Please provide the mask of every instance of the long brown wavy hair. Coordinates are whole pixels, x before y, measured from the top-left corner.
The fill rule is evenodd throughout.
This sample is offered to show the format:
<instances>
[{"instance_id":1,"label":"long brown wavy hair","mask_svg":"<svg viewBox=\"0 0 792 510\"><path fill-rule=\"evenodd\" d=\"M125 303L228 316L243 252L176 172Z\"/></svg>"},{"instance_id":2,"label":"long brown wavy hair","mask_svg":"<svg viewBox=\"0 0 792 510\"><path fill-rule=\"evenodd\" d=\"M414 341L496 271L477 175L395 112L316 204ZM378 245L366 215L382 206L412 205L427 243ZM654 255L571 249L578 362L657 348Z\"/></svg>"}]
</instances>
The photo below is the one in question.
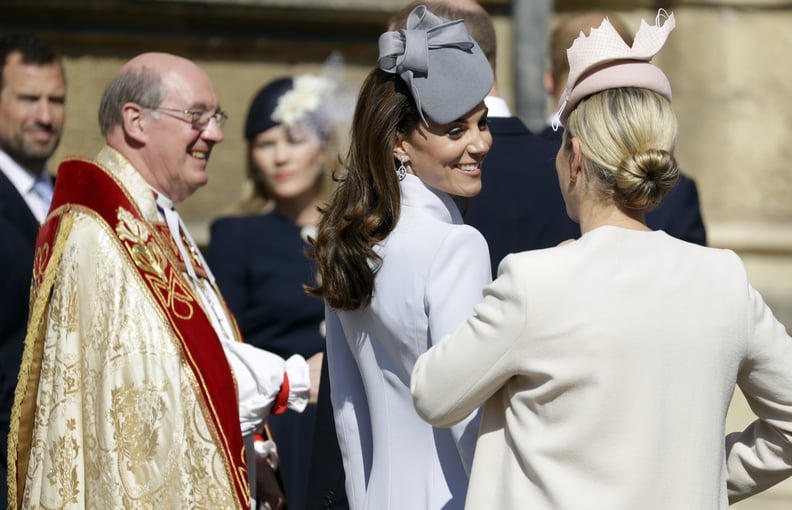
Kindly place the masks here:
<instances>
[{"instance_id":1,"label":"long brown wavy hair","mask_svg":"<svg viewBox=\"0 0 792 510\"><path fill-rule=\"evenodd\" d=\"M318 277L315 286L305 286L310 295L321 298L332 308L342 310L353 310L370 305L374 288L374 280L382 260L373 249L374 245L386 238L398 222L400 206L400 190L393 153L398 133L408 134L417 128L421 117L404 82L396 75L374 69L367 77L360 91L352 123L349 151L345 160L345 174L338 178L338 186L323 213L316 239L311 241L311 249L308 255L315 261Z\"/></svg>"}]
</instances>

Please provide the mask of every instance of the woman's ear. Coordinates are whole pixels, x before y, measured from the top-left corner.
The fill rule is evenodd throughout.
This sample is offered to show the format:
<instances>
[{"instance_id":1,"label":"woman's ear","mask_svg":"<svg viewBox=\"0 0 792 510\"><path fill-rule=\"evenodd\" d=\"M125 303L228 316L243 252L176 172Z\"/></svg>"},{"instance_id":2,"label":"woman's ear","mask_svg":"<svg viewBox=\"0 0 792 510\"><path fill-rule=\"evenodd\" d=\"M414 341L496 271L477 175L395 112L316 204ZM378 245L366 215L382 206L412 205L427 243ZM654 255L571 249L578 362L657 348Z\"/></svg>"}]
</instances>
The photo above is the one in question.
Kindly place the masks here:
<instances>
[{"instance_id":1,"label":"woman's ear","mask_svg":"<svg viewBox=\"0 0 792 510\"><path fill-rule=\"evenodd\" d=\"M148 134L146 131L146 117L143 112L143 108L138 104L129 102L124 105L121 110L123 130L126 135L136 141L143 143L148 139Z\"/></svg>"},{"instance_id":2,"label":"woman's ear","mask_svg":"<svg viewBox=\"0 0 792 510\"><path fill-rule=\"evenodd\" d=\"M569 173L570 181L573 182L577 181L583 171L584 166L582 153L581 151L579 139L572 137L571 140L570 169Z\"/></svg>"},{"instance_id":3,"label":"woman's ear","mask_svg":"<svg viewBox=\"0 0 792 510\"><path fill-rule=\"evenodd\" d=\"M407 147L408 143L405 139L401 133L397 133L393 151L393 157L399 160L407 159Z\"/></svg>"}]
</instances>

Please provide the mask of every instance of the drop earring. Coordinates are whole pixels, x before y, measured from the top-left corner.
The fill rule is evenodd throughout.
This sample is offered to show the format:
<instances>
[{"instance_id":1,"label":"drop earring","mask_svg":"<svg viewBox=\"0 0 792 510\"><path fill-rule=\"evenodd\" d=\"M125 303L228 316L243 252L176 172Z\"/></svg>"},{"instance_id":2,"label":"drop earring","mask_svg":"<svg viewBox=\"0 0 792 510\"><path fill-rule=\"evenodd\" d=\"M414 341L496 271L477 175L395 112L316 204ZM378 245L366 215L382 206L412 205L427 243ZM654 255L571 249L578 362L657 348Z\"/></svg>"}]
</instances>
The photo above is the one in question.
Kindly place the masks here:
<instances>
[{"instance_id":1,"label":"drop earring","mask_svg":"<svg viewBox=\"0 0 792 510\"><path fill-rule=\"evenodd\" d=\"M404 156L400 156L400 164L396 171L399 181L403 181L406 176L407 172L405 167L404 164L405 159Z\"/></svg>"}]
</instances>

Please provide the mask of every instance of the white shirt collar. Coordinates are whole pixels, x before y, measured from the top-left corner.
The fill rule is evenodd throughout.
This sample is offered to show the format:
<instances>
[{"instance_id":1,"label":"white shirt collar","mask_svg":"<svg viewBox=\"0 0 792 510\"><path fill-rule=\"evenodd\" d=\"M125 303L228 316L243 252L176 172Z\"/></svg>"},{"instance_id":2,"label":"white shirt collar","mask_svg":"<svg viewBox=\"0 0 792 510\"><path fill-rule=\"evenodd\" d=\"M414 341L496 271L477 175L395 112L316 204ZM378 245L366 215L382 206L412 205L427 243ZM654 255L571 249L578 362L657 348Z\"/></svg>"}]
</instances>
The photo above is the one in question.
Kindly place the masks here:
<instances>
[{"instance_id":1,"label":"white shirt collar","mask_svg":"<svg viewBox=\"0 0 792 510\"><path fill-rule=\"evenodd\" d=\"M157 203L161 208L166 209L174 209L174 202L164 194L159 191L153 187L151 188L155 195Z\"/></svg>"},{"instance_id":2,"label":"white shirt collar","mask_svg":"<svg viewBox=\"0 0 792 510\"><path fill-rule=\"evenodd\" d=\"M503 98L495 96L488 96L483 100L488 109L488 117L512 117L510 109L507 103Z\"/></svg>"},{"instance_id":3,"label":"white shirt collar","mask_svg":"<svg viewBox=\"0 0 792 510\"><path fill-rule=\"evenodd\" d=\"M39 222L43 222L48 211L49 205L44 203L37 193L34 192L33 188L36 178L2 150L0 150L0 171L2 171L17 190ZM54 182L46 166L39 178L45 181L52 187Z\"/></svg>"}]
</instances>

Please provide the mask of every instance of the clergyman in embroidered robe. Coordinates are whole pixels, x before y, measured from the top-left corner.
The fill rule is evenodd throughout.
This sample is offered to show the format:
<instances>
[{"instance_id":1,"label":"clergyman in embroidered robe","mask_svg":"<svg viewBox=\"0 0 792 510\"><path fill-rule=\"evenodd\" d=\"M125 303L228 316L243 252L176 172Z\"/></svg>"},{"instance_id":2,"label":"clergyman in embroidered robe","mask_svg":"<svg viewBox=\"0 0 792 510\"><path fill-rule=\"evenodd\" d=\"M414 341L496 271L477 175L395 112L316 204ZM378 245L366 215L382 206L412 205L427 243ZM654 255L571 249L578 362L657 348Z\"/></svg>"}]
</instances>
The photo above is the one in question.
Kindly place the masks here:
<instances>
[{"instance_id":1,"label":"clergyman in embroidered robe","mask_svg":"<svg viewBox=\"0 0 792 510\"><path fill-rule=\"evenodd\" d=\"M128 62L114 83L137 83L137 88L109 87L102 104L121 104L121 116L101 126L108 143L94 161L74 159L61 163L52 208L38 236L31 299L31 314L9 437L9 508L177 508L242 509L252 506L242 434L249 434L261 425L273 408L304 408L308 394L308 365L300 358L285 360L241 342L233 320L188 232L180 249L157 197L181 201L206 181L194 180L196 167L203 169L212 145L222 140L218 102L207 76L190 61L166 54L144 54ZM123 97L149 89L162 92L155 105L186 101L189 108L201 105L210 113L208 122L167 117L140 106L146 96ZM163 147L178 144L180 125L190 161L180 161L185 152L155 159L160 166L148 166Z\"/></svg>"}]
</instances>

